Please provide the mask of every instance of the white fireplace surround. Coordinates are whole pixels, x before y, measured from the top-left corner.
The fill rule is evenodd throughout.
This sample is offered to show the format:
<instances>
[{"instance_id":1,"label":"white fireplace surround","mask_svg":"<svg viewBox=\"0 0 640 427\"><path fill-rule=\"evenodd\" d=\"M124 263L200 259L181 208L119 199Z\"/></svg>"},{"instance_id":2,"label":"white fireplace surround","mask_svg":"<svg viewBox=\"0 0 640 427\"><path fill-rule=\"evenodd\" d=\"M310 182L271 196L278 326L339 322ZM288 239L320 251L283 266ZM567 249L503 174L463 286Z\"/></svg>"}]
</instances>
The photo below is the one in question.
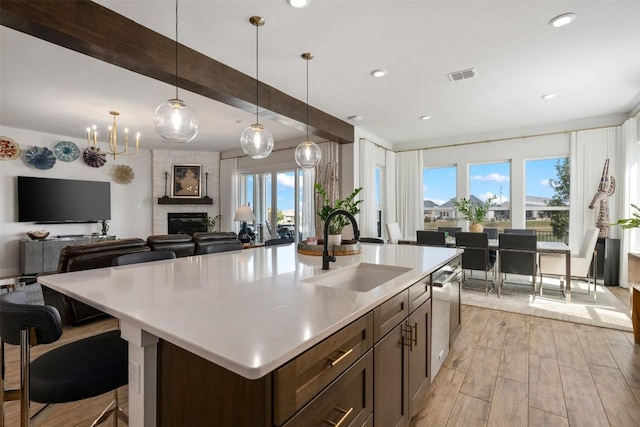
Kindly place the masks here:
<instances>
[{"instance_id":1,"label":"white fireplace surround","mask_svg":"<svg viewBox=\"0 0 640 427\"><path fill-rule=\"evenodd\" d=\"M220 210L219 183L220 153L215 152L176 151L164 150L153 150L152 154L153 194L153 223L152 234L157 235L168 234L168 213L187 213L191 212L196 213L205 212L212 217L218 215ZM156 199L165 196L165 172L169 173L167 180L167 196L169 196L173 166L182 164L202 164L202 180L203 196L208 195L213 201L213 205L193 204L168 204L159 205ZM205 173L209 174L207 183L205 183ZM204 194L205 187L208 194Z\"/></svg>"}]
</instances>

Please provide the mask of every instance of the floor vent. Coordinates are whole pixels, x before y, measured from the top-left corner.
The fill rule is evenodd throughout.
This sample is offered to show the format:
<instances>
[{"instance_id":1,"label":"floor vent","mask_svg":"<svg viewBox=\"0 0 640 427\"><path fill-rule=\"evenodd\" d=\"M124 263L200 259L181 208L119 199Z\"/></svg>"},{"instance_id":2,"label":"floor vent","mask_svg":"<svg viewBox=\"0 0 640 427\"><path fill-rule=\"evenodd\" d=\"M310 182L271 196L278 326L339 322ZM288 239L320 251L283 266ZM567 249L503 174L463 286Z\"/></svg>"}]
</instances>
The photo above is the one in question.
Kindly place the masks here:
<instances>
[{"instance_id":1,"label":"floor vent","mask_svg":"<svg viewBox=\"0 0 640 427\"><path fill-rule=\"evenodd\" d=\"M476 76L476 69L474 68L470 68L470 69L449 73L448 76L449 78L452 82L471 78Z\"/></svg>"}]
</instances>

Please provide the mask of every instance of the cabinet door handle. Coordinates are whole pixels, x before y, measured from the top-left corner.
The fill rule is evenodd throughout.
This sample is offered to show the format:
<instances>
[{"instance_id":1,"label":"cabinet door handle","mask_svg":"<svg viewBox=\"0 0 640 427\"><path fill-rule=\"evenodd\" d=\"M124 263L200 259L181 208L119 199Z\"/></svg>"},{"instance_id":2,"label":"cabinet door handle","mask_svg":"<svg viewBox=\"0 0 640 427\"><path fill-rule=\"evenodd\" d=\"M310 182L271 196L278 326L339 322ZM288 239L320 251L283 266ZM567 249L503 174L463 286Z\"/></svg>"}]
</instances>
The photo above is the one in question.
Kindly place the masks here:
<instances>
[{"instance_id":1,"label":"cabinet door handle","mask_svg":"<svg viewBox=\"0 0 640 427\"><path fill-rule=\"evenodd\" d=\"M333 367L350 354L353 350L353 348L351 348L351 349L345 352L341 351L343 354L339 357L336 359L328 359L331 363L332 368Z\"/></svg>"},{"instance_id":2,"label":"cabinet door handle","mask_svg":"<svg viewBox=\"0 0 640 427\"><path fill-rule=\"evenodd\" d=\"M330 420L326 420L326 418L324 421L331 425L335 427L339 427L348 417L353 410L352 406L349 410L345 410L340 408L334 408L344 414L343 415L337 422L335 422Z\"/></svg>"},{"instance_id":3,"label":"cabinet door handle","mask_svg":"<svg viewBox=\"0 0 640 427\"><path fill-rule=\"evenodd\" d=\"M413 340L413 344L416 348L418 345L418 323L416 322L414 322L414 326L412 328L413 335L412 342Z\"/></svg>"}]
</instances>

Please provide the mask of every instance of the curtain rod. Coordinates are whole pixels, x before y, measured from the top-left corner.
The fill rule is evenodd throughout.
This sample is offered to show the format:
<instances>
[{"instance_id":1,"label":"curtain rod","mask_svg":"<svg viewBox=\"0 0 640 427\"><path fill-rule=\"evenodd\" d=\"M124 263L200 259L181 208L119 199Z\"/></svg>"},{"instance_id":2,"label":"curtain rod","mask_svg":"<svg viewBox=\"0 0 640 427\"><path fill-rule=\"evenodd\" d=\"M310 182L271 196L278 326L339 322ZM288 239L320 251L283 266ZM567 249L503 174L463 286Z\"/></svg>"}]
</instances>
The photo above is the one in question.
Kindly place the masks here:
<instances>
[{"instance_id":1,"label":"curtain rod","mask_svg":"<svg viewBox=\"0 0 640 427\"><path fill-rule=\"evenodd\" d=\"M508 137L493 139L475 141L462 143L458 143L438 146L403 150L395 151L396 153L420 150L429 150L436 149L479 144L512 140L519 139L524 139L536 137L547 136L583 131L595 130L608 128L614 126L621 126L622 124L612 125L578 129L551 132L513 137Z\"/></svg>"},{"instance_id":2,"label":"curtain rod","mask_svg":"<svg viewBox=\"0 0 640 427\"><path fill-rule=\"evenodd\" d=\"M379 144L364 137L360 137L359 140L360 142L365 141L367 141L371 143L377 147L388 151L392 151L392 152L394 151L390 149Z\"/></svg>"}]
</instances>

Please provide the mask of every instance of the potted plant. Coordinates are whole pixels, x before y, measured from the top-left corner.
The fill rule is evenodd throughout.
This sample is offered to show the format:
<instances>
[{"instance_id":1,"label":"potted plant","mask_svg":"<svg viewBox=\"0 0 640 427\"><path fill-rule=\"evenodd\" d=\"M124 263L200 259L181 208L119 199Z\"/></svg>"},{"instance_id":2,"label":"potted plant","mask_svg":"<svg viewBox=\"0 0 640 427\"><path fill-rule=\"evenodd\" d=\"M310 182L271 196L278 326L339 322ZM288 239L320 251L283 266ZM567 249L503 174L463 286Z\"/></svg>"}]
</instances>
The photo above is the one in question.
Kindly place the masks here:
<instances>
[{"instance_id":1,"label":"potted plant","mask_svg":"<svg viewBox=\"0 0 640 427\"><path fill-rule=\"evenodd\" d=\"M221 215L216 215L218 216L212 217L208 216L202 220L203 225L206 229L207 232L212 232L216 230L216 228L217 222L221 219Z\"/></svg>"},{"instance_id":2,"label":"potted plant","mask_svg":"<svg viewBox=\"0 0 640 427\"><path fill-rule=\"evenodd\" d=\"M496 198L496 196L492 196L482 203L472 203L471 200L463 198L459 201L453 201L458 212L462 217L462 218L471 222L469 229L472 232L482 232L484 228L482 223L486 218L491 206L493 206L493 202Z\"/></svg>"},{"instance_id":3,"label":"potted plant","mask_svg":"<svg viewBox=\"0 0 640 427\"><path fill-rule=\"evenodd\" d=\"M624 229L635 228L640 228L640 209L637 205L631 204L631 206L638 212L632 213L632 218L620 219L615 223L611 225L617 225Z\"/></svg>"},{"instance_id":4,"label":"potted plant","mask_svg":"<svg viewBox=\"0 0 640 427\"><path fill-rule=\"evenodd\" d=\"M363 200L354 200L362 189L361 187L354 189L350 195L344 199L337 199L332 202L329 198L326 191L321 184L317 183L315 185L316 192L322 197L322 205L317 214L322 221L325 221L330 214L336 210L344 210L355 216L360 212L359 205ZM343 228L351 223L345 215L339 215L334 217L329 225L329 237L331 245L341 245L341 235Z\"/></svg>"}]
</instances>

